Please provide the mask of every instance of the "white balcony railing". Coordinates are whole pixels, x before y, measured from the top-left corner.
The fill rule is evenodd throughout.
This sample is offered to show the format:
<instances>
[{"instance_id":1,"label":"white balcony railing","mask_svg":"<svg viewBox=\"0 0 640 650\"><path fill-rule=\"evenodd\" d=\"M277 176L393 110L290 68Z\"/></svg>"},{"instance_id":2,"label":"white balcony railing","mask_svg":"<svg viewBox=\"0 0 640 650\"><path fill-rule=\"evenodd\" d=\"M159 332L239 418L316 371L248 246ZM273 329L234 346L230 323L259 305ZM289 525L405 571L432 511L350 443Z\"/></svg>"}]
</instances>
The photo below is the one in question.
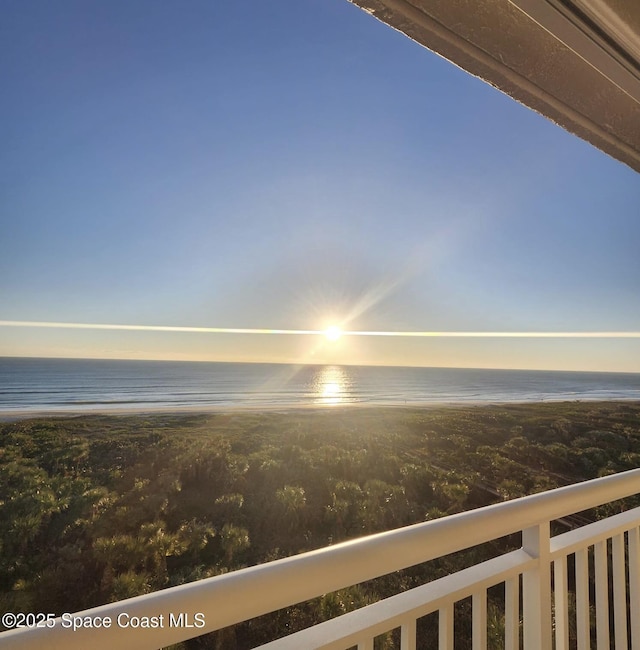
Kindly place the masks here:
<instances>
[{"instance_id":1,"label":"white balcony railing","mask_svg":"<svg viewBox=\"0 0 640 650\"><path fill-rule=\"evenodd\" d=\"M110 629L81 628L75 631L64 627L60 618L50 627L14 630L0 634L0 649L152 649L166 646L392 572L519 532L523 535L521 548L260 647L264 650L344 649L373 650L375 636L400 628L401 650L416 648L416 619L429 614L438 615L437 647L442 650L454 649L454 604L463 599L472 598L472 650L487 648L487 590L497 585L504 585L504 629L506 650L568 650L570 628L579 650L590 649L592 633L597 637L597 649L608 648L613 638L615 650L640 650L640 508L632 509L556 536L550 536L550 522L640 492L640 468L622 473L335 545L277 561L88 610L75 616L113 620ZM117 624L120 614L124 623L136 617L163 617L163 627L145 630ZM170 625L180 613L187 616L181 622L205 620L202 628Z\"/></svg>"}]
</instances>

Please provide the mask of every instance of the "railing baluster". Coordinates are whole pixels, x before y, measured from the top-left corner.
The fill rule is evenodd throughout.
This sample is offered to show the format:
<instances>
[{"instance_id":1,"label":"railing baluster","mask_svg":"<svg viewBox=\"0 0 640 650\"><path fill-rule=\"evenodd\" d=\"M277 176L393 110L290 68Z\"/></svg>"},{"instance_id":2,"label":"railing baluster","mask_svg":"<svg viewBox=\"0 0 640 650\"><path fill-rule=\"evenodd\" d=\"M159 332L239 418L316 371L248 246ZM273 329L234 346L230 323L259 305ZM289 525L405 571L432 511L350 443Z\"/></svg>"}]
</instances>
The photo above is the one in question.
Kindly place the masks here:
<instances>
[{"instance_id":1,"label":"railing baluster","mask_svg":"<svg viewBox=\"0 0 640 650\"><path fill-rule=\"evenodd\" d=\"M577 650L589 650L590 646L590 617L589 584L588 547L575 552L575 558L576 605L576 624Z\"/></svg>"},{"instance_id":2,"label":"railing baluster","mask_svg":"<svg viewBox=\"0 0 640 650\"><path fill-rule=\"evenodd\" d=\"M363 640L359 642L357 646L357 650L374 650L374 640L372 637L368 637L368 638Z\"/></svg>"},{"instance_id":3,"label":"railing baluster","mask_svg":"<svg viewBox=\"0 0 640 650\"><path fill-rule=\"evenodd\" d=\"M417 623L415 619L402 624L401 629L401 643L400 650L416 650L416 631Z\"/></svg>"},{"instance_id":4,"label":"railing baluster","mask_svg":"<svg viewBox=\"0 0 640 650\"><path fill-rule=\"evenodd\" d=\"M555 650L568 650L569 644L568 613L568 605L567 596L568 592L567 573L567 558L563 556L558 558L554 562L554 603L555 625Z\"/></svg>"},{"instance_id":5,"label":"railing baluster","mask_svg":"<svg viewBox=\"0 0 640 650\"><path fill-rule=\"evenodd\" d=\"M635 650L640 649L640 608L640 530L637 528L632 528L628 533L629 571L629 601L631 616L631 634L632 648Z\"/></svg>"},{"instance_id":6,"label":"railing baluster","mask_svg":"<svg viewBox=\"0 0 640 650\"><path fill-rule=\"evenodd\" d=\"M607 540L595 543L595 581L596 603L596 630L597 650L609 650L610 646L609 637L609 612L608 589L608 572L607 549Z\"/></svg>"},{"instance_id":7,"label":"railing baluster","mask_svg":"<svg viewBox=\"0 0 640 650\"><path fill-rule=\"evenodd\" d=\"M472 597L472 650L486 650L487 646L487 594L485 589L480 592L474 593Z\"/></svg>"},{"instance_id":8,"label":"railing baluster","mask_svg":"<svg viewBox=\"0 0 640 650\"><path fill-rule=\"evenodd\" d=\"M505 585L505 650L519 650L519 617L520 613L519 594L519 576L506 580Z\"/></svg>"},{"instance_id":9,"label":"railing baluster","mask_svg":"<svg viewBox=\"0 0 640 650\"><path fill-rule=\"evenodd\" d=\"M453 602L444 607L439 610L439 633L438 650L453 650L454 646L454 613Z\"/></svg>"},{"instance_id":10,"label":"railing baluster","mask_svg":"<svg viewBox=\"0 0 640 650\"><path fill-rule=\"evenodd\" d=\"M538 525L524 530L522 534L523 548L530 556L538 559L537 567L523 573L523 604L524 650L551 650L552 646L551 635L551 595L550 572L550 522L543 522Z\"/></svg>"},{"instance_id":11,"label":"railing baluster","mask_svg":"<svg viewBox=\"0 0 640 650\"><path fill-rule=\"evenodd\" d=\"M616 649L620 648L624 650L628 647L627 634L627 606L626 585L625 554L624 533L620 533L612 538L612 568L614 611L614 623L615 645Z\"/></svg>"}]
</instances>

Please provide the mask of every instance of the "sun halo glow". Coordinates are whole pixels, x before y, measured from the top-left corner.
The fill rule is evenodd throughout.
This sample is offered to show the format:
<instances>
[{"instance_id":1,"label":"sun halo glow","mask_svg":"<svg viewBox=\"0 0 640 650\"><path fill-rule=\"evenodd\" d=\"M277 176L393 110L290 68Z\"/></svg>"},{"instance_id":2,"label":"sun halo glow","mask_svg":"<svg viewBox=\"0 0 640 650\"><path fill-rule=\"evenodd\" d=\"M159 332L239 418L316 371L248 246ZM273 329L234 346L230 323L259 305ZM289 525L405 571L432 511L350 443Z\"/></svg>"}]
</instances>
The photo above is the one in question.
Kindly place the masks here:
<instances>
[{"instance_id":1,"label":"sun halo glow","mask_svg":"<svg viewBox=\"0 0 640 650\"><path fill-rule=\"evenodd\" d=\"M340 338L342 334L342 330L337 326L331 326L326 329L324 333L327 340L332 342L336 341Z\"/></svg>"}]
</instances>

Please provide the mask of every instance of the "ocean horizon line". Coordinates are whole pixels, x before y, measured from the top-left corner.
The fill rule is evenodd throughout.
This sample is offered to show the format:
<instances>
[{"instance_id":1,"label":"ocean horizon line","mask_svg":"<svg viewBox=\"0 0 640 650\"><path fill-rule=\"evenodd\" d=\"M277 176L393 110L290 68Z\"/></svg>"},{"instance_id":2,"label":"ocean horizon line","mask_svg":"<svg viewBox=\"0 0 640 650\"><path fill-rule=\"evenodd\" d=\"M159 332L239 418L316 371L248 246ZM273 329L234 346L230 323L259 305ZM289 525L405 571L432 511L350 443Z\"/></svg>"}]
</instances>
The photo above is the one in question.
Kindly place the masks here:
<instances>
[{"instance_id":1,"label":"ocean horizon line","mask_svg":"<svg viewBox=\"0 0 640 650\"><path fill-rule=\"evenodd\" d=\"M0 355L0 360L8 359L76 361L99 361L155 363L210 364L272 365L279 366L324 367L383 368L438 370L452 370L516 372L564 373L640 375L640 370L581 369L563 368L543 368L479 366L453 366L355 363L331 362L264 360L235 360L148 358L121 357L67 356L6 355Z\"/></svg>"}]
</instances>

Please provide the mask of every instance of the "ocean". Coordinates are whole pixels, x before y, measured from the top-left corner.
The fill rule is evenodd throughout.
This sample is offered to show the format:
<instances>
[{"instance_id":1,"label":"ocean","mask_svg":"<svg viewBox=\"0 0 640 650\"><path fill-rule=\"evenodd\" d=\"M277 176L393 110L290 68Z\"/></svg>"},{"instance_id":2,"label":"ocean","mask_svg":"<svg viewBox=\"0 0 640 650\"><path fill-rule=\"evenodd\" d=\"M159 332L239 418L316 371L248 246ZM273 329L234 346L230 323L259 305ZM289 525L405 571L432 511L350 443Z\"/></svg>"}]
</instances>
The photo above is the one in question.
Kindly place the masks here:
<instances>
[{"instance_id":1,"label":"ocean","mask_svg":"<svg viewBox=\"0 0 640 650\"><path fill-rule=\"evenodd\" d=\"M492 403L573 400L640 400L640 373L558 372L540 371L353 366L305 366L270 364L69 359L0 358L0 415L18 412L74 412L132 410L232 407L294 407L360 404L378 405L487 402Z\"/></svg>"}]
</instances>

